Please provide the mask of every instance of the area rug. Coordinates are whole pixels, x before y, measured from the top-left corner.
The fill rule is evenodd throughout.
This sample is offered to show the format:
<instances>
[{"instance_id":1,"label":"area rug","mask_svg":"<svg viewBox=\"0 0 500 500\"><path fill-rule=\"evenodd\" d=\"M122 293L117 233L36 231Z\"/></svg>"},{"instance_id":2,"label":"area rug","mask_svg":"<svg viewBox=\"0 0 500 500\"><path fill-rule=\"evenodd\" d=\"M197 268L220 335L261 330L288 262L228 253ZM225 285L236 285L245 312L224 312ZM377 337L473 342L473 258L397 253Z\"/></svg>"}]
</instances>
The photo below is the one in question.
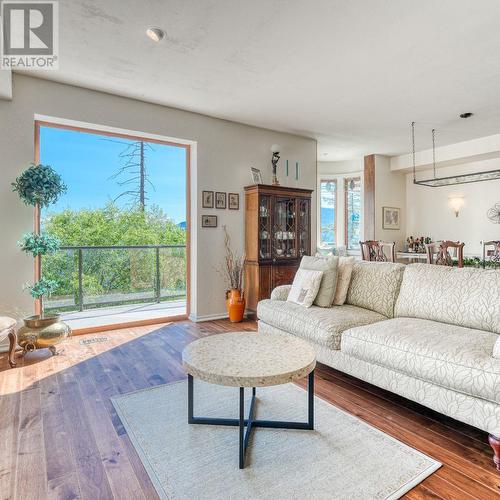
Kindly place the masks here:
<instances>
[{"instance_id":1,"label":"area rug","mask_svg":"<svg viewBox=\"0 0 500 500\"><path fill-rule=\"evenodd\" d=\"M302 499L397 499L439 468L440 463L389 436L315 396L315 431L256 428L250 441L245 470L238 469L238 428L187 424L187 382L183 381L122 395L111 400L160 497L179 500ZM294 384L257 389L256 418L307 421L307 392ZM239 406L239 388L217 386L194 380L194 416L237 418ZM251 396L251 389L247 389L248 401Z\"/></svg>"}]
</instances>

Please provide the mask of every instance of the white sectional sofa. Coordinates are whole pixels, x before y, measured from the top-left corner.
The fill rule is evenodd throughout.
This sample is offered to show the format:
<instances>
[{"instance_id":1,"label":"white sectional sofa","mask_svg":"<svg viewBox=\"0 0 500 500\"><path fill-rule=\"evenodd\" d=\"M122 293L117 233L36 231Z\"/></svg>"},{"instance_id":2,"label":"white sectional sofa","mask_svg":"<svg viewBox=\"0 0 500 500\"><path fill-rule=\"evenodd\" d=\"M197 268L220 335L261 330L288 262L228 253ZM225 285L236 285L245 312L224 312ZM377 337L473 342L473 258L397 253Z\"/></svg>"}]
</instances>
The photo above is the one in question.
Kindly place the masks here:
<instances>
[{"instance_id":1,"label":"white sectional sofa","mask_svg":"<svg viewBox=\"0 0 500 500\"><path fill-rule=\"evenodd\" d=\"M423 264L402 265L389 263L357 262L354 267L345 305L326 308L313 306L308 308L286 301L290 286L280 286L272 292L271 299L260 302L258 306L259 331L266 333L288 333L304 338L316 348L318 361L363 380L398 394L489 433L496 466L500 470L500 347L500 271L467 268L461 269Z\"/></svg>"}]
</instances>

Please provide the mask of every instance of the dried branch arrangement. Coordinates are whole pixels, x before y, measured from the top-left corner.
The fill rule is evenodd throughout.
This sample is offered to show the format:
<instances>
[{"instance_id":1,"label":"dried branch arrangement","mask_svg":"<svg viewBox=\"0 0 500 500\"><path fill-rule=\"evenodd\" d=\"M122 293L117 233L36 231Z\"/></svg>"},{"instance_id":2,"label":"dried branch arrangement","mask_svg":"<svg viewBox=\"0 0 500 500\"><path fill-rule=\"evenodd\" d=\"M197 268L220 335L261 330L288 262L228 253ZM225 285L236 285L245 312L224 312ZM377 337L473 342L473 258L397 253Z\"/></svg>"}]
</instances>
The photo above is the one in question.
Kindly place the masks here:
<instances>
[{"instance_id":1,"label":"dried branch arrangement","mask_svg":"<svg viewBox=\"0 0 500 500\"><path fill-rule=\"evenodd\" d=\"M228 289L233 289L242 290L243 274L245 257L244 255L240 255L232 249L230 236L225 225L223 226L224 234L224 241L225 253L224 262L215 269L221 275L225 282Z\"/></svg>"}]
</instances>

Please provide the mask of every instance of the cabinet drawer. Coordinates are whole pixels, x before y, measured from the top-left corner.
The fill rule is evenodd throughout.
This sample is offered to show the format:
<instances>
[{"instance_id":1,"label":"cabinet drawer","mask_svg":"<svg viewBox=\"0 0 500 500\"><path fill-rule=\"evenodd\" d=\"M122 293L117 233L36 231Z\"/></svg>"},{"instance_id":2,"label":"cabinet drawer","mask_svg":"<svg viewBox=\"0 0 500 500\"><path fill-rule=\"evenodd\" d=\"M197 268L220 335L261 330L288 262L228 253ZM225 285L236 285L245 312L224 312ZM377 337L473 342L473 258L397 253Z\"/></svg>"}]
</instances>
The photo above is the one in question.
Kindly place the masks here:
<instances>
[{"instance_id":1,"label":"cabinet drawer","mask_svg":"<svg viewBox=\"0 0 500 500\"><path fill-rule=\"evenodd\" d=\"M297 270L297 266L273 266L273 288L282 285L292 284L295 275Z\"/></svg>"}]
</instances>

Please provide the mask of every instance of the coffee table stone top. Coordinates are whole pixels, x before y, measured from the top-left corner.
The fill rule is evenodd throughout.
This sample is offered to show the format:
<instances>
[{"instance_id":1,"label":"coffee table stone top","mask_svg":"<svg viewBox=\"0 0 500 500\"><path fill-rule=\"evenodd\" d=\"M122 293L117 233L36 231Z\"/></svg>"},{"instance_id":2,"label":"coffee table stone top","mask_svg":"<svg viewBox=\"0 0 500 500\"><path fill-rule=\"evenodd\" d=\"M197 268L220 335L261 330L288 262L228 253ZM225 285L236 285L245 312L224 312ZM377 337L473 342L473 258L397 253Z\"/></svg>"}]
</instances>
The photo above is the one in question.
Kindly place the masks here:
<instances>
[{"instance_id":1,"label":"coffee table stone top","mask_svg":"<svg viewBox=\"0 0 500 500\"><path fill-rule=\"evenodd\" d=\"M184 369L192 376L210 383L227 386L248 387L259 387L283 384L305 377L315 368L316 358L314 349L305 341L290 335L284 335L253 332L234 332L214 335L194 341L185 348L182 355Z\"/></svg>"}]
</instances>

